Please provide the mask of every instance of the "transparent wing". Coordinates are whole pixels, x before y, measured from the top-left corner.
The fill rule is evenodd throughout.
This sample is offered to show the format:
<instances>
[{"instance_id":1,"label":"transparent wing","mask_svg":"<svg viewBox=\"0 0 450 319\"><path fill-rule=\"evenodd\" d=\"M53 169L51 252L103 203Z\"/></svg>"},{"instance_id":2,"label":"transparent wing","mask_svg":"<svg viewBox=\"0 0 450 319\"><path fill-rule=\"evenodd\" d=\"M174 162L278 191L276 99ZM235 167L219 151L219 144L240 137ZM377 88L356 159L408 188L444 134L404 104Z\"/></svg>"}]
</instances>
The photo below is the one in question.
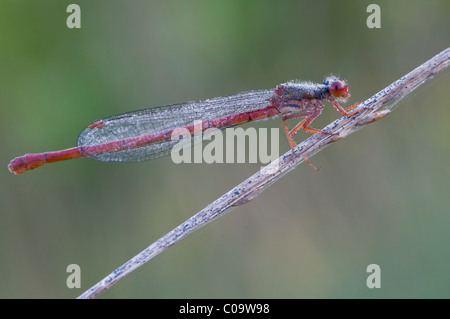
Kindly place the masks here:
<instances>
[{"instance_id":1,"label":"transparent wing","mask_svg":"<svg viewBox=\"0 0 450 319\"><path fill-rule=\"evenodd\" d=\"M139 137L174 129L193 125L194 120L207 121L239 113L263 108L269 106L269 100L273 95L273 90L257 90L244 92L229 96L213 98L203 101L196 101L138 110L107 117L94 122L80 133L77 143L79 147L103 144L115 141L119 141L130 138ZM172 147L180 141L165 140L137 147L124 150L106 152L87 156L102 161L120 161L124 162L141 161L165 156L169 154ZM192 143L198 143L199 140L190 139ZM217 127L224 130L224 127Z\"/></svg>"}]
</instances>

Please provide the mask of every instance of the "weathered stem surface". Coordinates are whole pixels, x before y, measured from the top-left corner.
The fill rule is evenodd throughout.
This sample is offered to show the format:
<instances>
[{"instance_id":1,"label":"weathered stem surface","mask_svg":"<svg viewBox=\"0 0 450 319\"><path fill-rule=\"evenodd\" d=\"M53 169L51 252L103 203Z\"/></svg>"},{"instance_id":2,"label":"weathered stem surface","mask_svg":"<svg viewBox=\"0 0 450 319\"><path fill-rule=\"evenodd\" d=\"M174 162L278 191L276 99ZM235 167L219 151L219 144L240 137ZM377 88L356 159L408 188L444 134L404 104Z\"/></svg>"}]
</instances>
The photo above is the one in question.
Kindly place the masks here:
<instances>
[{"instance_id":1,"label":"weathered stem surface","mask_svg":"<svg viewBox=\"0 0 450 319\"><path fill-rule=\"evenodd\" d=\"M293 151L288 152L241 183L180 225L162 237L82 294L77 298L94 298L109 288L130 273L186 236L209 222L256 197L263 191L302 162L306 156L310 157L321 150L329 144L345 137L366 125L382 118L391 112L396 104L415 89L449 66L450 62L450 47L437 55L362 103L358 107L361 111L349 117L342 117L327 126L323 130L337 135L315 134L297 146Z\"/></svg>"}]
</instances>

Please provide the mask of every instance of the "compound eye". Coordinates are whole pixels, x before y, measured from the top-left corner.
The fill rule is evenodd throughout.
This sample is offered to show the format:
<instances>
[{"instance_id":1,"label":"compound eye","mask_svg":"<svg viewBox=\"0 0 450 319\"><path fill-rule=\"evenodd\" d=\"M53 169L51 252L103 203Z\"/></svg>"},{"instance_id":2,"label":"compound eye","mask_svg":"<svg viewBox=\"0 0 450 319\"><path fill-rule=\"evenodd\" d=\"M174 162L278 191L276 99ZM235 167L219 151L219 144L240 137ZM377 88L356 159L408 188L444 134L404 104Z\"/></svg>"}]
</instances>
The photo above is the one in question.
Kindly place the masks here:
<instances>
[{"instance_id":1,"label":"compound eye","mask_svg":"<svg viewBox=\"0 0 450 319\"><path fill-rule=\"evenodd\" d=\"M335 97L344 97L348 96L348 88L346 84L342 81L338 80L334 80L329 86L329 90L331 94Z\"/></svg>"}]
</instances>

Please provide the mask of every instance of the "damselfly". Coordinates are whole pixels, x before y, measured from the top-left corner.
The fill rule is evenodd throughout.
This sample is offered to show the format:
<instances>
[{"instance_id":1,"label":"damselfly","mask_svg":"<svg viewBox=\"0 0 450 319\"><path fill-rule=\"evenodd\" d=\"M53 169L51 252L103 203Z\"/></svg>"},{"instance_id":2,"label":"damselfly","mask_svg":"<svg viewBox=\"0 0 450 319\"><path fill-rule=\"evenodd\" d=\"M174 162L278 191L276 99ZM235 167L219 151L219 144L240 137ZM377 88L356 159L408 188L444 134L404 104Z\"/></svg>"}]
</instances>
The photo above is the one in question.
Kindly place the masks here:
<instances>
[{"instance_id":1,"label":"damselfly","mask_svg":"<svg viewBox=\"0 0 450 319\"><path fill-rule=\"evenodd\" d=\"M282 124L292 149L297 145L292 138L294 133L300 129L310 133L330 133L310 127L311 122L322 112L324 105L322 100L328 100L341 113L346 116L352 115L358 111L347 112L359 104L345 108L341 107L337 100L344 101L350 96L347 84L336 77L330 76L325 79L322 84L292 81L278 85L275 89L247 91L224 97L213 98L203 101L189 102L145 109L120 114L96 120L85 128L78 137L77 146L66 150L28 154L16 158L11 161L8 167L12 173L18 174L31 170L44 164L82 157L87 157L102 161L114 161L127 162L147 160L168 155L171 149L178 141L171 138L172 134L176 129L183 128L194 134L198 128L192 123L196 120L202 120L201 131L211 128L223 129L251 121L255 121L281 115ZM301 117L305 118L290 131L286 125L285 120Z\"/></svg>"}]
</instances>

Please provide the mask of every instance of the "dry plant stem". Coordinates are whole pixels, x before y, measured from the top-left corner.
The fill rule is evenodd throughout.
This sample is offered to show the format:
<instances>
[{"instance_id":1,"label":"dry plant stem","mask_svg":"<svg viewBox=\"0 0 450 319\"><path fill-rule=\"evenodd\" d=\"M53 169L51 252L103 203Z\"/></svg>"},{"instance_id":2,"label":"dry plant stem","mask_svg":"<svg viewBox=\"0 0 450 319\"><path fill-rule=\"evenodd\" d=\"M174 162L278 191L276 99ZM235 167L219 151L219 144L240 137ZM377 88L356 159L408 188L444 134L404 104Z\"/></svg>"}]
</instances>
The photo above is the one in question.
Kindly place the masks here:
<instances>
[{"instance_id":1,"label":"dry plant stem","mask_svg":"<svg viewBox=\"0 0 450 319\"><path fill-rule=\"evenodd\" d=\"M342 117L327 126L323 130L337 135L330 135L319 133L312 136L297 146L293 151L288 152L222 196L195 215L162 237L81 295L77 298L94 298L109 288L130 273L192 232L230 211L235 207L248 202L257 196L272 184L304 161L304 157L309 157L320 151L329 144L345 137L362 127L386 116L400 100L438 73L448 67L450 62L450 47L437 55L362 103L357 107L362 111L347 117ZM376 111L383 107L384 109Z\"/></svg>"}]
</instances>

